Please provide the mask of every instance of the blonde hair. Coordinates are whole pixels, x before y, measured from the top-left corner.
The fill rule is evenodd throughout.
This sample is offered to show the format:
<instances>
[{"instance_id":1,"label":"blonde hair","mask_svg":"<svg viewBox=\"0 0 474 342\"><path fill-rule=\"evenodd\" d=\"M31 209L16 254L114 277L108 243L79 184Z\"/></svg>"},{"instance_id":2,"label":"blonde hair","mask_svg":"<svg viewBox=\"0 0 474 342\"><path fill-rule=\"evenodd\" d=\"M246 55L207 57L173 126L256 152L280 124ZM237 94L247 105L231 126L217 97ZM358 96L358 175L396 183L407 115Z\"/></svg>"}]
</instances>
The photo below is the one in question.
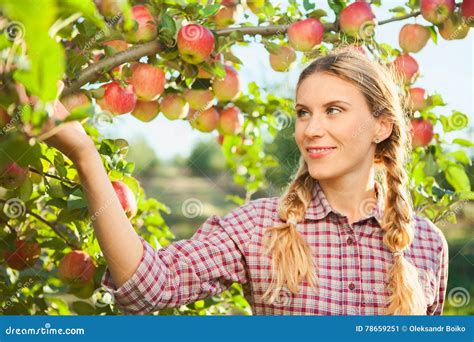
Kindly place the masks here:
<instances>
[{"instance_id":1,"label":"blonde hair","mask_svg":"<svg viewBox=\"0 0 474 342\"><path fill-rule=\"evenodd\" d=\"M405 167L411 148L411 136L409 132L409 118L404 112L402 98L396 84L393 70L374 61L362 54L345 49L316 59L303 70L298 80L297 87L309 76L315 73L326 73L350 82L358 87L364 96L374 117L385 116L393 125L391 135L376 146L374 162L382 167L383 171L381 184L385 193L384 214L381 224L384 245L393 253L393 263L388 271L387 289L389 293L385 314L394 315L426 314L426 305L416 267L404 257L403 252L412 242L414 237L414 229L413 212L410 194L407 188L407 176ZM264 240L264 252L272 257L272 275L271 284L262 297L270 303L274 301L283 285L296 295L301 284L305 279L311 287L317 286L316 266L309 245L296 230L296 223L302 221L310 203L316 182L309 174L307 165L301 155L297 172L280 199L278 207L278 216L287 223L278 226L267 228Z\"/></svg>"}]
</instances>

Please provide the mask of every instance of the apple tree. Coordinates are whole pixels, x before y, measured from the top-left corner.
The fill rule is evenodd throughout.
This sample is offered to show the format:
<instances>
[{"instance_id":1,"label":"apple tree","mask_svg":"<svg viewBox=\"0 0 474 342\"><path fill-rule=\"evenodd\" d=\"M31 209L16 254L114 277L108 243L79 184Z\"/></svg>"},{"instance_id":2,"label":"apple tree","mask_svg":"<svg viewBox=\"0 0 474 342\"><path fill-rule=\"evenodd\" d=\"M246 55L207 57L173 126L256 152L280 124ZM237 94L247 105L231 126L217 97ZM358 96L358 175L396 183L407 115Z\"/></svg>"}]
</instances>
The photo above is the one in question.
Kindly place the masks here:
<instances>
[{"instance_id":1,"label":"apple tree","mask_svg":"<svg viewBox=\"0 0 474 342\"><path fill-rule=\"evenodd\" d=\"M203 134L215 134L235 183L245 188L246 198L228 197L237 204L244 204L257 190L268 188L267 171L279 167L279 162L265 148L293 118L292 99L269 92L252 82L244 90L239 77L240 66L252 60L241 60L232 47L255 42L263 45L268 53L268 63L275 72L288 72L297 61L303 63L341 46L348 46L394 67L401 76L400 90L409 100L407 111L413 126L413 156L409 167L412 193L417 210L434 221L455 220L453 207L472 198L471 186L464 167L472 162L465 151L474 145L461 137L448 142L444 133L464 130L468 125L468 116L460 111L446 112L441 94L415 86L420 69L415 56L429 41L463 39L474 22L474 1L409 0L405 5L392 8L388 18L376 18L373 9L381 4L380 0L352 2L345 0L328 0L330 12L320 9L315 1L290 1L283 7L266 0L179 1L99 0L3 0L0 5L0 206L1 310L3 314L118 314L113 299L99 284L106 265L90 224L101 212L89 214L76 169L69 159L43 142L66 122L78 119L94 141L125 212L138 232L155 247L168 245L174 238L162 215L170 210L161 199L148 198L134 175L134 164L127 160L128 141L121 139L107 139L100 135L100 126L121 115L130 115L147 123L161 114L169 120L184 121ZM234 284L229 290L215 297L158 313L189 315L251 313L240 286ZM399 47L377 41L377 26L403 20L407 22L399 33ZM451 189L442 188L435 179L443 174ZM412 21L423 16L422 24ZM54 110L58 118L49 120Z\"/></svg>"}]
</instances>

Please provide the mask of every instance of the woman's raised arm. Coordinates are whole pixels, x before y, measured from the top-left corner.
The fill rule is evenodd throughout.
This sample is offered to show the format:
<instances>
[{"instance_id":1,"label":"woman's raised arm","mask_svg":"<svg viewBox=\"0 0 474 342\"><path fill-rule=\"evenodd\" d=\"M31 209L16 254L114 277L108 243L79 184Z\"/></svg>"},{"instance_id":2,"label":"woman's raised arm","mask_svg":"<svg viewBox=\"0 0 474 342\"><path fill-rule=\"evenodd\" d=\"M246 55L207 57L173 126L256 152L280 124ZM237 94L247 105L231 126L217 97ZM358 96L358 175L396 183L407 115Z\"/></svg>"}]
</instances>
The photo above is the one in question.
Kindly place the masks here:
<instances>
[{"instance_id":1,"label":"woman's raised arm","mask_svg":"<svg viewBox=\"0 0 474 342\"><path fill-rule=\"evenodd\" d=\"M100 156L92 140L86 133L78 121L64 124L56 133L46 140L48 144L56 148L68 156L75 165L78 171L83 191L86 197L90 214L94 218L93 223L94 230L114 282L118 287L126 282L135 272L143 254L143 246L138 235L133 228L124 211L115 192L104 167Z\"/></svg>"}]
</instances>

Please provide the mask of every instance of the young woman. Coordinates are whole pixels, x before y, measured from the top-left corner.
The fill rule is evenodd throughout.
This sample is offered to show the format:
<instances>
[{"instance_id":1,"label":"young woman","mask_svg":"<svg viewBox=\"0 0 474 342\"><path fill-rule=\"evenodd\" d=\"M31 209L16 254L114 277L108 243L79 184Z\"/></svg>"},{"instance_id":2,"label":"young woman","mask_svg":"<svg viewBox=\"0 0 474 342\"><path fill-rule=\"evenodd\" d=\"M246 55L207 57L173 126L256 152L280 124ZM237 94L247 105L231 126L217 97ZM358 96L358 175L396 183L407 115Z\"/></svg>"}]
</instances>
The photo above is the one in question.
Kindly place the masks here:
<instances>
[{"instance_id":1,"label":"young woman","mask_svg":"<svg viewBox=\"0 0 474 342\"><path fill-rule=\"evenodd\" d=\"M77 166L91 214L98 213L93 225L108 266L102 282L114 295L118 306L127 314L144 313L185 304L217 294L236 282L241 283L254 314L375 315L413 314L424 315L442 314L448 271L448 247L442 232L430 221L414 214L410 201L405 164L410 148L410 137L407 117L403 111L394 81L387 69L361 54L344 51L316 59L302 72L297 85L295 108L295 139L301 154L299 169L281 198L263 198L251 201L222 217L214 215L206 220L191 239L178 241L156 251L135 232L119 203L93 143L77 122L68 124L47 141L68 156Z\"/></svg>"}]
</instances>

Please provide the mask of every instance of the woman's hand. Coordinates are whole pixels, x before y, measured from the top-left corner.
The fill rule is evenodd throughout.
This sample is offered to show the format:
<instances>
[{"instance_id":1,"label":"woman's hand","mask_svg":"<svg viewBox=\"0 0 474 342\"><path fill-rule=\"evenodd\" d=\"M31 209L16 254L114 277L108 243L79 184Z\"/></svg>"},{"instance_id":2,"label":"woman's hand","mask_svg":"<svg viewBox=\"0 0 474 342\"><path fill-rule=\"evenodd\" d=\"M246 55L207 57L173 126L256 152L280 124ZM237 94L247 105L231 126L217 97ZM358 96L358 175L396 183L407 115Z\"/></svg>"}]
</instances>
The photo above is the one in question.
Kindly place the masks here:
<instances>
[{"instance_id":1,"label":"woman's hand","mask_svg":"<svg viewBox=\"0 0 474 342\"><path fill-rule=\"evenodd\" d=\"M66 122L54 127L54 120L64 120L69 115L68 111L59 100L56 100L53 105L53 116L47 124L45 131L41 134L40 139L43 139L49 145L56 148L68 157L75 163L82 157L92 154L97 153L94 143L91 137L88 136L80 122L76 121ZM64 87L64 83L62 81L58 81L58 88L60 94Z\"/></svg>"}]
</instances>

